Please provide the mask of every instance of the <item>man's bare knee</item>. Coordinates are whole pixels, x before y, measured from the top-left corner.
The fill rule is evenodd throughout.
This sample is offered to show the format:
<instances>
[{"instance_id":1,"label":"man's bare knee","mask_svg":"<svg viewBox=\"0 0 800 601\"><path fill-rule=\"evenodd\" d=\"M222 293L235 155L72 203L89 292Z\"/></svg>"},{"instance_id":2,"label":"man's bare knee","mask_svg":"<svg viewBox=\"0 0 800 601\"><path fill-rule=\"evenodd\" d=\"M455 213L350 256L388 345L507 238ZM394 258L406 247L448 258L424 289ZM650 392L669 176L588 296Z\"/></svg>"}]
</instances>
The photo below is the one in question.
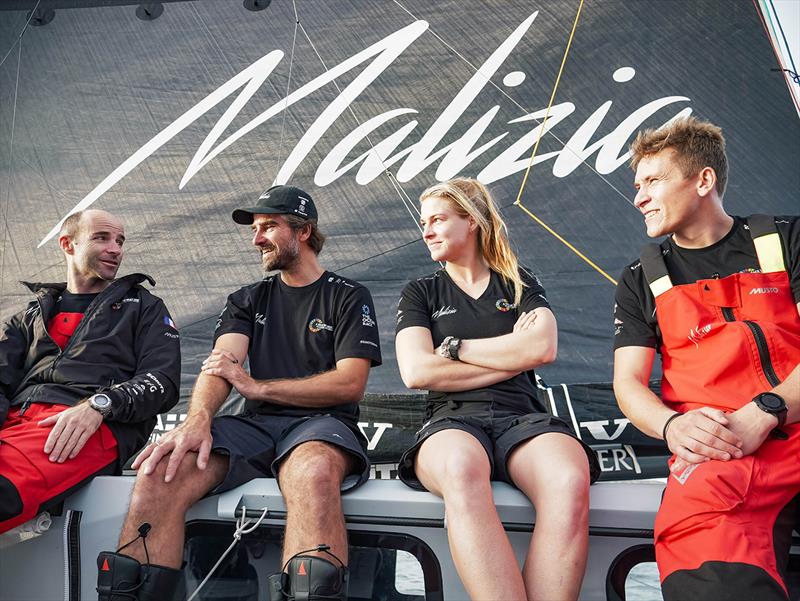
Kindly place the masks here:
<instances>
[{"instance_id":1,"label":"man's bare knee","mask_svg":"<svg viewBox=\"0 0 800 601\"><path fill-rule=\"evenodd\" d=\"M185 455L173 480L167 483L164 479L168 463L168 457L158 463L151 474L145 475L141 469L137 475L131 502L131 510L146 511L184 511L208 492L222 476L217 474L224 474L224 466L219 465L219 459L212 455L206 470L199 470L196 466L197 453L191 452Z\"/></svg>"},{"instance_id":2,"label":"man's bare knee","mask_svg":"<svg viewBox=\"0 0 800 601\"><path fill-rule=\"evenodd\" d=\"M281 487L285 495L294 493L316 495L320 493L327 494L333 490L338 490L350 466L350 460L347 454L332 446L322 442L312 441L301 445L294 449L280 467L279 476Z\"/></svg>"}]
</instances>

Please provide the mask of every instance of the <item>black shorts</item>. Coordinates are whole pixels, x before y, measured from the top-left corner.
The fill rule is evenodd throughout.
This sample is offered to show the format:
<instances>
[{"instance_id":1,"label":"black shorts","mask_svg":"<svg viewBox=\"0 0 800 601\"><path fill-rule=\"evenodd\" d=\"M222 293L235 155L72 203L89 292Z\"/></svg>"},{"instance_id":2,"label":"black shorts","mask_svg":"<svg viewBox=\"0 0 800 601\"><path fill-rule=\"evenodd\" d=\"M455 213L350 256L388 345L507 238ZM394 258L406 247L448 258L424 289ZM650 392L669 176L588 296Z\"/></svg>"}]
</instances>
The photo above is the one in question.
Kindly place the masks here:
<instances>
[{"instance_id":1,"label":"black shorts","mask_svg":"<svg viewBox=\"0 0 800 601\"><path fill-rule=\"evenodd\" d=\"M228 455L229 459L228 471L223 481L207 494L217 494L234 488L255 478L272 476L277 479L280 464L296 446L309 441L322 441L341 449L356 459L354 471L346 476L341 485L341 492L351 490L364 483L369 477L369 462L366 452L367 442L355 423L351 425L328 414L319 414L305 417L256 414L248 412L244 414L215 417L211 428L212 440L212 451Z\"/></svg>"},{"instance_id":2,"label":"black shorts","mask_svg":"<svg viewBox=\"0 0 800 601\"><path fill-rule=\"evenodd\" d=\"M485 449L491 466L491 480L514 484L507 470L507 460L513 450L522 443L544 433L554 432L566 434L579 441L586 453L590 471L590 481L594 483L602 472L595 453L590 447L578 439L571 428L564 420L546 413L518 413L506 410L500 411L492 408L492 403L474 402L444 403L433 408L430 418L417 433L414 445L402 454L398 468L398 476L406 485L419 490L426 490L415 474L415 459L421 445L432 435L442 430L455 429L464 431L475 437Z\"/></svg>"}]
</instances>

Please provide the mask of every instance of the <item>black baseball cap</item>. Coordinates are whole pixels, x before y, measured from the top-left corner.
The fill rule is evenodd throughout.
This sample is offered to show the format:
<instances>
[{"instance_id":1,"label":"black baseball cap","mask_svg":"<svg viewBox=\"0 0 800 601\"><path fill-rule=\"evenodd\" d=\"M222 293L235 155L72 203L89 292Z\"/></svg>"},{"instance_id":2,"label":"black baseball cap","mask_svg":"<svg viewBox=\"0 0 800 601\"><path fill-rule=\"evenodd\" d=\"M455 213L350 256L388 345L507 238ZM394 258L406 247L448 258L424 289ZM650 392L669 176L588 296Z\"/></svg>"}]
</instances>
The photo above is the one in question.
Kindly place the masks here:
<instances>
[{"instance_id":1,"label":"black baseball cap","mask_svg":"<svg viewBox=\"0 0 800 601\"><path fill-rule=\"evenodd\" d=\"M276 185L263 192L254 206L233 210L232 217L236 223L244 225L252 225L255 214L292 214L307 220L316 222L318 217L315 205L310 195L297 187L281 185Z\"/></svg>"}]
</instances>

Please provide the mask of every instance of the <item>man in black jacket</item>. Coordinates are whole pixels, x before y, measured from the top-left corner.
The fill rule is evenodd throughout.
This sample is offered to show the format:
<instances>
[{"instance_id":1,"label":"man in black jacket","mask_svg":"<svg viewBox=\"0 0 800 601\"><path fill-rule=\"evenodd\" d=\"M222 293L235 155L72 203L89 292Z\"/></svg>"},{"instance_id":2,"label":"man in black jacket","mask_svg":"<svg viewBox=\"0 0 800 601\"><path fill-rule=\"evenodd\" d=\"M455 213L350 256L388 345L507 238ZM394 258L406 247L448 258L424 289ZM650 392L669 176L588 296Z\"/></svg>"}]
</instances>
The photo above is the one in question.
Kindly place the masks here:
<instances>
[{"instance_id":1,"label":"man in black jacket","mask_svg":"<svg viewBox=\"0 0 800 601\"><path fill-rule=\"evenodd\" d=\"M155 284L149 276L134 273L115 280L123 255L124 229L120 220L106 211L86 210L66 218L58 240L67 262L67 283L26 285L37 297L0 327L0 534L50 508L95 475L120 473L125 462L146 442L156 422L156 415L169 409L177 402L180 371L180 338L163 302L139 285L144 281Z\"/></svg>"}]
</instances>

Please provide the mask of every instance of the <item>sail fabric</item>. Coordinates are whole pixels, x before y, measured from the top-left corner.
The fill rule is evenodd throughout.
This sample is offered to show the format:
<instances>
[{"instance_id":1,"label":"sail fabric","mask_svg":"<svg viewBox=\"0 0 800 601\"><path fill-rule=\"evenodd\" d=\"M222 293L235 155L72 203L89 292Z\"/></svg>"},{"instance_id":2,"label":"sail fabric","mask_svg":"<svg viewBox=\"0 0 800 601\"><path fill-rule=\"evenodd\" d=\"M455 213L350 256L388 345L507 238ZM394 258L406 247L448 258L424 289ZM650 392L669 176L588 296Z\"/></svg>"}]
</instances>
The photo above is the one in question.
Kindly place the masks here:
<instances>
[{"instance_id":1,"label":"sail fabric","mask_svg":"<svg viewBox=\"0 0 800 601\"><path fill-rule=\"evenodd\" d=\"M403 284L437 269L420 240L416 211L418 194L434 181L464 174L485 181L501 205L514 248L542 281L559 323L559 360L538 370L555 395L569 395L576 429L605 455L610 475L638 474L624 444L636 450L640 468L664 449L627 424L612 438L623 420L611 392L614 280L646 241L642 217L636 209L626 148L636 131L690 112L721 125L727 137L731 172L725 203L730 214L796 214L800 121L757 10L752 4L701 0L586 0L539 151L520 201L551 233L514 204L548 103L578 3L572 0L435 3L419 0L298 3L298 28L291 3L272 2L265 10L250 12L238 0L164 3L162 15L150 21L137 17L136 3L59 1L49 22L38 20L23 30L33 3L9 2L0 11L0 141L0 317L7 318L28 300L17 280L55 281L64 279L64 262L53 235L62 219L77 206L111 210L125 221L128 241L121 273L151 272L182 336L182 405L163 418L156 436L181 421L199 365L209 352L214 324L229 292L263 277L248 231L229 218L234 207L247 206L273 183L292 183L313 194L328 239L320 258L325 267L368 286L375 300L384 364L371 373L363 416L368 437L390 422L373 453L388 460L414 430L415 399L400 381L393 345L395 311Z\"/></svg>"}]
</instances>

